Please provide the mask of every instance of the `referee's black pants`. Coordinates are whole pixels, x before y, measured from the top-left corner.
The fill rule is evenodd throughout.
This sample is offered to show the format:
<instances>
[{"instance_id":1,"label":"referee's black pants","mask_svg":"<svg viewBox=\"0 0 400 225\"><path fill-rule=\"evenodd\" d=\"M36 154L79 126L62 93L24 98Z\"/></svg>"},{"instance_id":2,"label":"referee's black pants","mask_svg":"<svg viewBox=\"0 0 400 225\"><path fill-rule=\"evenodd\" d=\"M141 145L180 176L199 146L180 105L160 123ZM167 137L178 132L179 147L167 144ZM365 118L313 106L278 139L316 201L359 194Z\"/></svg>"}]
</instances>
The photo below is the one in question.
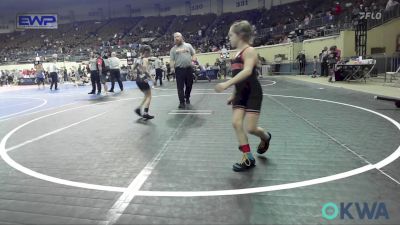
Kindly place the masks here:
<instances>
[{"instance_id":1,"label":"referee's black pants","mask_svg":"<svg viewBox=\"0 0 400 225\"><path fill-rule=\"evenodd\" d=\"M55 90L57 90L58 74L56 72L52 72L49 74L51 79L50 91L53 87L54 84Z\"/></svg>"},{"instance_id":2,"label":"referee's black pants","mask_svg":"<svg viewBox=\"0 0 400 225\"><path fill-rule=\"evenodd\" d=\"M98 72L99 71L91 71L90 74L92 86L92 91L90 92L95 93L96 91L96 85L97 87L97 92L100 93L101 93L101 87L100 76Z\"/></svg>"},{"instance_id":3,"label":"referee's black pants","mask_svg":"<svg viewBox=\"0 0 400 225\"><path fill-rule=\"evenodd\" d=\"M189 101L191 93L193 82L193 80L192 67L182 68L177 67L175 70L177 86L177 89L180 103L185 103L185 99Z\"/></svg>"},{"instance_id":4,"label":"referee's black pants","mask_svg":"<svg viewBox=\"0 0 400 225\"><path fill-rule=\"evenodd\" d=\"M120 90L123 91L123 84L121 80L120 70L118 69L110 69L111 83L111 87L110 91L114 91L115 81L116 80L117 80Z\"/></svg>"},{"instance_id":5,"label":"referee's black pants","mask_svg":"<svg viewBox=\"0 0 400 225\"><path fill-rule=\"evenodd\" d=\"M162 86L162 80L163 74L163 70L159 68L157 68L156 71L156 77L155 81L157 86L157 80L160 80L160 86Z\"/></svg>"},{"instance_id":6,"label":"referee's black pants","mask_svg":"<svg viewBox=\"0 0 400 225\"><path fill-rule=\"evenodd\" d=\"M306 64L305 62L300 62L299 65L300 71L300 75L304 75L305 74L305 70Z\"/></svg>"}]
</instances>

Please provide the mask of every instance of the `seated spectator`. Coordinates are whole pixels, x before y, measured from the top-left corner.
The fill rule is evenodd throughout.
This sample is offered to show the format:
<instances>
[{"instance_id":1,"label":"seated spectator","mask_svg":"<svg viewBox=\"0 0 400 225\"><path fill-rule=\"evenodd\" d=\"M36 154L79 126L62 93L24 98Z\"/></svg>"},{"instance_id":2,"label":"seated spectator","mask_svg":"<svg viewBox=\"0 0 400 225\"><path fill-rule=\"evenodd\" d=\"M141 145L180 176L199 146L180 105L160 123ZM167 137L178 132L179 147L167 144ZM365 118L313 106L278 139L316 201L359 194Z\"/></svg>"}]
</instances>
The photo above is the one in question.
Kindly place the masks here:
<instances>
[{"instance_id":1,"label":"seated spectator","mask_svg":"<svg viewBox=\"0 0 400 225\"><path fill-rule=\"evenodd\" d=\"M281 42L279 43L291 43L292 42L290 38L289 37L285 35Z\"/></svg>"}]
</instances>

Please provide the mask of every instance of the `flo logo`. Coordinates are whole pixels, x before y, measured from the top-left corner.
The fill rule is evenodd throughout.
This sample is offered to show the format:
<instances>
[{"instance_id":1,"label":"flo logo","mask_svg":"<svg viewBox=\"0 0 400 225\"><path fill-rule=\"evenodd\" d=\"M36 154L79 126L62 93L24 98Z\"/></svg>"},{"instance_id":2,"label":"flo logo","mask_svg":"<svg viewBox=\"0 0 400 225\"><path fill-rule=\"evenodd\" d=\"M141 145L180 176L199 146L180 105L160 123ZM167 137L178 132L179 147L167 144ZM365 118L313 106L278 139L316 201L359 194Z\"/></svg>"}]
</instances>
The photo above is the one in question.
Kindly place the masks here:
<instances>
[{"instance_id":1,"label":"flo logo","mask_svg":"<svg viewBox=\"0 0 400 225\"><path fill-rule=\"evenodd\" d=\"M378 12L377 13L369 12L360 12L360 19L367 19L378 20L382 19L382 13Z\"/></svg>"},{"instance_id":2,"label":"flo logo","mask_svg":"<svg viewBox=\"0 0 400 225\"><path fill-rule=\"evenodd\" d=\"M339 217L339 218L343 220L348 219L354 220L353 219L367 220L389 219L389 214L385 203L381 202L373 202L371 205L365 202L361 203L357 202L353 202L345 203L343 202L338 205L332 202L328 202L322 206L321 214L324 219L329 220L333 220Z\"/></svg>"}]
</instances>

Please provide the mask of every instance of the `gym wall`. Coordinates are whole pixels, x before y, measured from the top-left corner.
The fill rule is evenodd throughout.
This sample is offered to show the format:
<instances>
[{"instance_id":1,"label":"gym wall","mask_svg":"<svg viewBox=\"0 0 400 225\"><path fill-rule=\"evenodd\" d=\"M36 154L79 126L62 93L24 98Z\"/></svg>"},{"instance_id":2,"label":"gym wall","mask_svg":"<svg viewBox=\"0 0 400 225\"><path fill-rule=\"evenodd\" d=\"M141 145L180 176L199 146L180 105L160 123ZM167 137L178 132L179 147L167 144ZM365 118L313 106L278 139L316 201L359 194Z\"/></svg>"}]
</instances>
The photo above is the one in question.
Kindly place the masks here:
<instances>
[{"instance_id":1,"label":"gym wall","mask_svg":"<svg viewBox=\"0 0 400 225\"><path fill-rule=\"evenodd\" d=\"M335 45L340 49L342 49L341 36L342 35L336 35L338 36L324 37L314 39L306 40L303 43L303 51L304 51L307 58L308 59L312 59L314 56L318 56L321 52L324 47L328 47Z\"/></svg>"},{"instance_id":2,"label":"gym wall","mask_svg":"<svg viewBox=\"0 0 400 225\"><path fill-rule=\"evenodd\" d=\"M385 48L387 57L388 56L392 56L396 51L396 40L398 35L400 35L400 18L397 18L378 27L372 29L368 32L367 43L367 55L371 54L371 48Z\"/></svg>"}]
</instances>

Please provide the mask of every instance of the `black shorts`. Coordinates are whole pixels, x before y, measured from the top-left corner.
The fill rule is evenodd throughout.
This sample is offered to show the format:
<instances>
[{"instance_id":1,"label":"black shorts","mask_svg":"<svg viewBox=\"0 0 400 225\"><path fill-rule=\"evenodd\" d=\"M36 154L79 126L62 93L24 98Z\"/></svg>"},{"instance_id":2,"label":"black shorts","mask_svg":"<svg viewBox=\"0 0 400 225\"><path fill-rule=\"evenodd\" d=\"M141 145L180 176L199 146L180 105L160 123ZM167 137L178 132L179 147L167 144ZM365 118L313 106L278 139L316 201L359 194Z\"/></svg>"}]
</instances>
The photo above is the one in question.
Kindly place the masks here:
<instances>
[{"instance_id":1,"label":"black shorts","mask_svg":"<svg viewBox=\"0 0 400 225\"><path fill-rule=\"evenodd\" d=\"M253 80L249 81L245 81L239 84L235 85L236 89L236 93L234 97L234 99L232 103L233 107L233 109L244 109L246 112L251 113L260 113L261 107L262 106L263 94L262 88L258 80Z\"/></svg>"},{"instance_id":2,"label":"black shorts","mask_svg":"<svg viewBox=\"0 0 400 225\"><path fill-rule=\"evenodd\" d=\"M143 81L138 81L137 79L136 83L139 89L144 92L145 91L146 91L150 90L150 86L147 82Z\"/></svg>"}]
</instances>

